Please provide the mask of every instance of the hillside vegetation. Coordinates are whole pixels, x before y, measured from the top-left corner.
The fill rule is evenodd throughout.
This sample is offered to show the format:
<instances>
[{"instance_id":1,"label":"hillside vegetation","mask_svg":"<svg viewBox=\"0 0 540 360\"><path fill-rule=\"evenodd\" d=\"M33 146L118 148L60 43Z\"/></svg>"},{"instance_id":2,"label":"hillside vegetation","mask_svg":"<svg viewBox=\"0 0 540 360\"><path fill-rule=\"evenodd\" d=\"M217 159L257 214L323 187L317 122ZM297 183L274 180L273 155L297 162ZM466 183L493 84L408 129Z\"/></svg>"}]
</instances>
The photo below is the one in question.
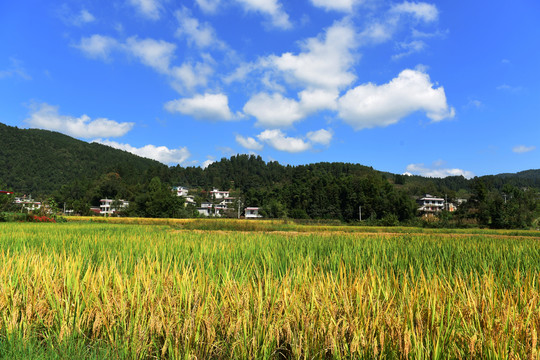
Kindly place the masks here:
<instances>
[{"instance_id":1,"label":"hillside vegetation","mask_svg":"<svg viewBox=\"0 0 540 360\"><path fill-rule=\"evenodd\" d=\"M172 167L100 144L83 142L58 133L41 130L23 130L0 124L0 185L19 194L31 194L42 199L52 198L54 202L83 215L90 214L90 206L99 206L99 200L103 198L128 200L131 206L123 215L146 217L191 217L197 215L195 207L183 207L183 199L175 197L170 190L174 186L188 187L197 204L209 200L209 191L214 188L231 191L236 200L230 216L237 216L237 207L258 206L265 218L330 219L349 222L361 219L373 225L418 225L416 199L426 193L446 198L450 203L462 199L469 200L453 214L444 214L437 226L487 226L497 228L519 228L537 226L539 211L540 170L529 170L514 174L493 175L468 179L458 176L439 179L386 173L359 164L341 163L321 163L293 166L264 161L260 156L238 155L218 161L205 168L176 166Z\"/></svg>"},{"instance_id":2,"label":"hillside vegetation","mask_svg":"<svg viewBox=\"0 0 540 360\"><path fill-rule=\"evenodd\" d=\"M144 180L140 175L152 168L167 168L162 164L153 160L139 157L130 153L96 143L87 143L56 132L33 129L20 129L8 126L0 123L0 185L6 185L18 192L29 194L50 194L64 185L76 181L85 181L98 178L105 173L113 171L136 183Z\"/></svg>"}]
</instances>

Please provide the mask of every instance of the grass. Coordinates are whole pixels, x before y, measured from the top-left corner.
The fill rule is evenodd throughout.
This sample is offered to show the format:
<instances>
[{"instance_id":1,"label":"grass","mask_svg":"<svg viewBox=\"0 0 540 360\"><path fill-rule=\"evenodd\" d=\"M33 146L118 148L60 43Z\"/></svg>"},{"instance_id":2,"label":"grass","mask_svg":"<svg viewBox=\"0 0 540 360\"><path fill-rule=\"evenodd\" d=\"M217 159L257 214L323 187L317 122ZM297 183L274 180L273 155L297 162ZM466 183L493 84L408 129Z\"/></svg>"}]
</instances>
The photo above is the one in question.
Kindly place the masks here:
<instances>
[{"instance_id":1,"label":"grass","mask_svg":"<svg viewBox=\"0 0 540 360\"><path fill-rule=\"evenodd\" d=\"M444 236L436 232L387 234L386 229L358 229L351 227L307 227L284 222L214 222L141 220L155 225L121 224L108 222L77 222L58 224L0 223L0 358L172 358L176 359L207 358L224 359L311 358L537 358L540 323L540 243L533 233L520 233L520 237L507 237L504 232ZM200 230L222 223L227 231Z\"/></svg>"}]
</instances>

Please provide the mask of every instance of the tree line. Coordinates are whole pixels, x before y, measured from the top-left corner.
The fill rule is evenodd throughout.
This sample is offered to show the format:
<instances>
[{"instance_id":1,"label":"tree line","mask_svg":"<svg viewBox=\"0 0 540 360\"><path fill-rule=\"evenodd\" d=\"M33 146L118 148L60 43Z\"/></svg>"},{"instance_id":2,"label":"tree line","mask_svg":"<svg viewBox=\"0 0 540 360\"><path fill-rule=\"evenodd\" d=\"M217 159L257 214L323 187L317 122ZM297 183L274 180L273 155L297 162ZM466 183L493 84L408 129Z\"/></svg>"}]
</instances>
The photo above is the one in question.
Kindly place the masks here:
<instances>
[{"instance_id":1,"label":"tree line","mask_svg":"<svg viewBox=\"0 0 540 360\"><path fill-rule=\"evenodd\" d=\"M101 175L93 178L80 176L49 193L42 194L41 198L54 200L60 209L64 207L82 215L91 215L91 207L99 206L100 198L123 199L130 202L130 206L121 214L126 216L187 218L197 216L196 206L185 206L184 199L171 192L174 185L188 187L198 205L209 199L208 194L214 188L231 191L237 199L226 216L237 216L239 207L259 207L264 218L284 218L338 220L342 222L356 222L362 219L363 223L379 225L476 226L499 228L525 228L537 225L540 214L539 189L535 187L537 178L529 173L524 177L500 176L488 176L469 180L459 176L437 179L384 173L362 165L345 163L320 163L296 166L282 165L276 162L264 162L260 156L248 155L238 155L215 162L204 169L199 167L163 166L146 167L137 171L129 164L111 167ZM415 199L426 193L446 198L450 202L465 199L464 203L453 213L443 212L436 220L419 217ZM7 206L4 198L3 208Z\"/></svg>"}]
</instances>

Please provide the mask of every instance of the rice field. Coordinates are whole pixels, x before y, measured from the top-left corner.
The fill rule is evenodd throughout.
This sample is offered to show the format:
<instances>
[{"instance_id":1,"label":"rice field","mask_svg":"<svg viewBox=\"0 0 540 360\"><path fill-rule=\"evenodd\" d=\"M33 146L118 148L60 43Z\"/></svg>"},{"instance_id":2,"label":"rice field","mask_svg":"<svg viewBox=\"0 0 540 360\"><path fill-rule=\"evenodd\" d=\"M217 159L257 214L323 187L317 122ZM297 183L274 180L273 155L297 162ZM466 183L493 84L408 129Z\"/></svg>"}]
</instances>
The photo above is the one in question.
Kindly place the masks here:
<instances>
[{"instance_id":1,"label":"rice field","mask_svg":"<svg viewBox=\"0 0 540 360\"><path fill-rule=\"evenodd\" d=\"M416 359L477 358L539 359L538 333L540 329L540 238L536 232L505 233L425 232L421 229L397 228L395 232L382 228L335 227L279 223L222 221L216 223L156 221L151 225L131 220L131 224L110 222L28 223L0 223L0 357L8 358L235 359Z\"/></svg>"}]
</instances>

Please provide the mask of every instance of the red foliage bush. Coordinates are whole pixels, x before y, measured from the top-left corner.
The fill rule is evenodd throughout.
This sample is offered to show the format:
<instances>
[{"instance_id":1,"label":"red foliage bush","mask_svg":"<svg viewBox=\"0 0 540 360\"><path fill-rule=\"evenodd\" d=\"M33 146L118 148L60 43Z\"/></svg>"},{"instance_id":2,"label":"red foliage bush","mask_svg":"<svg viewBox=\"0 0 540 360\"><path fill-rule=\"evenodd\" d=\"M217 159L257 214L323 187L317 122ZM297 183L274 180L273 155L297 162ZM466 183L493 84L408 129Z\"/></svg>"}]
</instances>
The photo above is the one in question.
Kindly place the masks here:
<instances>
[{"instance_id":1,"label":"red foliage bush","mask_svg":"<svg viewBox=\"0 0 540 360\"><path fill-rule=\"evenodd\" d=\"M46 215L40 216L35 215L33 216L32 217L32 221L35 222L56 222L55 219L45 216Z\"/></svg>"}]
</instances>

